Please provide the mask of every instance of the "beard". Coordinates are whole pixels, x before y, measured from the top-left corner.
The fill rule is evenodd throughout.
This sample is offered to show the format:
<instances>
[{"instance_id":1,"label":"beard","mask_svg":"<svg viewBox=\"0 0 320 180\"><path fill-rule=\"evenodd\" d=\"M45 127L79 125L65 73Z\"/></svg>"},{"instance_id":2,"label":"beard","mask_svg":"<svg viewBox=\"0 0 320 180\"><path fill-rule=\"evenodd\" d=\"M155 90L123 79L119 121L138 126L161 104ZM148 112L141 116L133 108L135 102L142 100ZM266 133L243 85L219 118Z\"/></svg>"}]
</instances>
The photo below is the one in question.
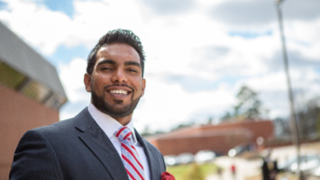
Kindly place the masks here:
<instances>
[{"instance_id":1,"label":"beard","mask_svg":"<svg viewBox=\"0 0 320 180\"><path fill-rule=\"evenodd\" d=\"M99 97L95 92L93 89L93 87L91 85L92 91L91 96L93 105L102 112L114 118L120 118L125 117L133 113L133 112L139 101L141 97L140 95L137 99L133 99L133 95L134 93L132 91L131 103L122 107L116 106L121 104L124 102L121 100L114 100L114 104L109 103L104 100L104 97Z\"/></svg>"}]
</instances>

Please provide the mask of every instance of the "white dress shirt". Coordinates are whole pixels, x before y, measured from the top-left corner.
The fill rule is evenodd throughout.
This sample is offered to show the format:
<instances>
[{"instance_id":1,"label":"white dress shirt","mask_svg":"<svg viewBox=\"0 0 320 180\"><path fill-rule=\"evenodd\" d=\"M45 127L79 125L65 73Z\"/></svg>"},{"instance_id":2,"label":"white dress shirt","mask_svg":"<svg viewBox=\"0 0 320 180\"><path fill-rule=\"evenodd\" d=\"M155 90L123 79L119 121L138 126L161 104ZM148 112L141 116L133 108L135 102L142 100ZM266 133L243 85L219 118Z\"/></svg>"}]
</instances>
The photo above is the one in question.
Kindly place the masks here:
<instances>
[{"instance_id":1,"label":"white dress shirt","mask_svg":"<svg viewBox=\"0 0 320 180\"><path fill-rule=\"evenodd\" d=\"M110 140L114 146L118 153L121 159L121 143L119 139L114 135L114 132L118 130L122 125L116 120L110 116L98 110L91 102L88 107L88 111L99 126L104 132ZM134 129L132 120L125 126L128 128L133 132L133 140L132 138L133 145L136 149L138 153L141 163L143 166L146 180L150 180L149 165L148 167L147 159L146 155L141 144L137 141Z\"/></svg>"}]
</instances>

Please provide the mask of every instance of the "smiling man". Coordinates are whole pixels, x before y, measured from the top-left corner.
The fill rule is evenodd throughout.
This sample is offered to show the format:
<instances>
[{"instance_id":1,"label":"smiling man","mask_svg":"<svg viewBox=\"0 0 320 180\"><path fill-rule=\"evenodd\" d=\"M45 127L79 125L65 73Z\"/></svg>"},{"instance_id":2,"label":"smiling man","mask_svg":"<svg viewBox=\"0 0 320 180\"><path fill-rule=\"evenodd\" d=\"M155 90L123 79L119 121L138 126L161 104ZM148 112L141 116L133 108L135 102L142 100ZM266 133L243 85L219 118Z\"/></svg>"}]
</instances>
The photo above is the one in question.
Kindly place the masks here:
<instances>
[{"instance_id":1,"label":"smiling man","mask_svg":"<svg viewBox=\"0 0 320 180\"><path fill-rule=\"evenodd\" d=\"M100 48L96 55L96 63L92 70L88 67L88 71L85 77L86 90L92 93L92 102L95 107L101 111L117 119L121 124L126 125L131 119L132 113L144 91L145 87L145 79L142 79L142 65L143 61L140 61L140 57L137 51L130 45L116 42Z\"/></svg>"},{"instance_id":2,"label":"smiling man","mask_svg":"<svg viewBox=\"0 0 320 180\"><path fill-rule=\"evenodd\" d=\"M165 165L161 153L153 146L144 139L135 131L132 119L133 111L144 93L146 82L143 77L144 71L144 54L142 45L139 38L129 30L117 29L109 32L101 38L88 57L87 72L84 77L85 90L91 93L91 103L75 117L49 126L37 128L26 132L20 141L15 153L10 174L10 179L33 179L100 180L160 180L162 174L165 170Z\"/></svg>"}]
</instances>

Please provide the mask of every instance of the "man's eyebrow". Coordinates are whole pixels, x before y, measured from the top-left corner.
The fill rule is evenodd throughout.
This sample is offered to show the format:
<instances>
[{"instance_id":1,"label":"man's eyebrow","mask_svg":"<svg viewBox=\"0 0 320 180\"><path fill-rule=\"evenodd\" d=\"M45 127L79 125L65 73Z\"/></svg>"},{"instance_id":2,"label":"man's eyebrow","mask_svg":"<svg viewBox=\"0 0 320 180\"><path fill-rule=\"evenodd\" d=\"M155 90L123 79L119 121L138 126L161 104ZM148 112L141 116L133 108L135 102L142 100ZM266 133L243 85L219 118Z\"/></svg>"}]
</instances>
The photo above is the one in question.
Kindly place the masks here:
<instances>
[{"instance_id":1,"label":"man's eyebrow","mask_svg":"<svg viewBox=\"0 0 320 180\"><path fill-rule=\"evenodd\" d=\"M135 61L127 61L126 63L125 61L125 66L130 66L131 65L139 67L141 67L140 63L139 63Z\"/></svg>"},{"instance_id":2,"label":"man's eyebrow","mask_svg":"<svg viewBox=\"0 0 320 180\"><path fill-rule=\"evenodd\" d=\"M117 63L115 61L106 59L107 60L103 60L98 63L97 66L99 66L103 64L110 64L114 65Z\"/></svg>"}]
</instances>

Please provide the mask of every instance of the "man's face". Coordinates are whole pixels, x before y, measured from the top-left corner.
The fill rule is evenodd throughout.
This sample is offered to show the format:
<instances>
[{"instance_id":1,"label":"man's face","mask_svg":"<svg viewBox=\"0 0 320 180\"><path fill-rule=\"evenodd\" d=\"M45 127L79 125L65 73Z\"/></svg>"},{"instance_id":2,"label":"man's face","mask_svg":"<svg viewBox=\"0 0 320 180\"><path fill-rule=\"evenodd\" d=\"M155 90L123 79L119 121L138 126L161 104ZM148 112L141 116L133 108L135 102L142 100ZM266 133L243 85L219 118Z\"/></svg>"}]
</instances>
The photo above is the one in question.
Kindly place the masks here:
<instances>
[{"instance_id":1,"label":"man's face","mask_svg":"<svg viewBox=\"0 0 320 180\"><path fill-rule=\"evenodd\" d=\"M142 72L139 55L135 49L129 45L121 43L113 43L102 47L98 51L96 57L97 59L93 71L91 75L87 74L85 76L85 80L86 90L92 94L91 101L99 110L115 118L115 119L129 116L131 118L133 111L137 104L140 98L144 94L145 84L145 79L142 78Z\"/></svg>"}]
</instances>

